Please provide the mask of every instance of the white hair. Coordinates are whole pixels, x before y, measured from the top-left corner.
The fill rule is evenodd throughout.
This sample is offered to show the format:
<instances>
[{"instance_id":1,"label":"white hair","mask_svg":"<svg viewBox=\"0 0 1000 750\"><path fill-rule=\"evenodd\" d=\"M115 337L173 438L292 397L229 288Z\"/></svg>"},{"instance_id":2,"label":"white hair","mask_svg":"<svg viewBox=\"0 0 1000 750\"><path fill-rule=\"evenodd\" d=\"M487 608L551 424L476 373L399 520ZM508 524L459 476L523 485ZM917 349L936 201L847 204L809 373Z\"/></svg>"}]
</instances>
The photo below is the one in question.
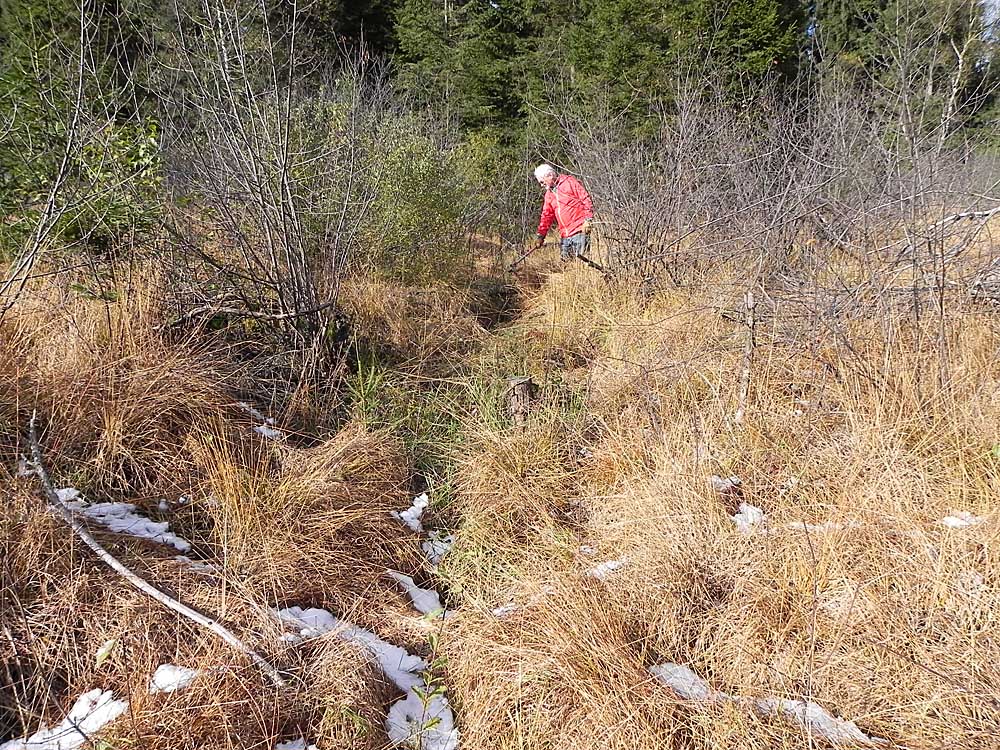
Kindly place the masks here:
<instances>
[{"instance_id":1,"label":"white hair","mask_svg":"<svg viewBox=\"0 0 1000 750\"><path fill-rule=\"evenodd\" d=\"M537 180L541 180L549 175L553 175L556 174L556 170L549 164L541 164L534 169L534 175Z\"/></svg>"}]
</instances>

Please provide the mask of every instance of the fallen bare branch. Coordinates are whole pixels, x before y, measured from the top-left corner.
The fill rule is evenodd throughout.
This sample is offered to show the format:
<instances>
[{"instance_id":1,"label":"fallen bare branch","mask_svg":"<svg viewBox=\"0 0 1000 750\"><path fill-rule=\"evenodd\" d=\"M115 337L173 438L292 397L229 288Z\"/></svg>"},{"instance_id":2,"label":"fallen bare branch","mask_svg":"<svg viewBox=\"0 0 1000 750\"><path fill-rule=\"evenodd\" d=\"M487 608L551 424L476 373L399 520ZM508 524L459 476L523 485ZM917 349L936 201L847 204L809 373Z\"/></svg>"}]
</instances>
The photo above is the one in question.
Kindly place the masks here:
<instances>
[{"instance_id":1,"label":"fallen bare branch","mask_svg":"<svg viewBox=\"0 0 1000 750\"><path fill-rule=\"evenodd\" d=\"M33 412L29 429L29 436L35 473L39 478L49 506L98 557L133 586L170 609L215 634L236 650L248 656L279 687L285 687L287 683L275 667L263 657L250 648L219 622L191 608L157 588L127 567L104 548L72 513L54 489L43 463L43 457L36 430L37 412Z\"/></svg>"}]
</instances>

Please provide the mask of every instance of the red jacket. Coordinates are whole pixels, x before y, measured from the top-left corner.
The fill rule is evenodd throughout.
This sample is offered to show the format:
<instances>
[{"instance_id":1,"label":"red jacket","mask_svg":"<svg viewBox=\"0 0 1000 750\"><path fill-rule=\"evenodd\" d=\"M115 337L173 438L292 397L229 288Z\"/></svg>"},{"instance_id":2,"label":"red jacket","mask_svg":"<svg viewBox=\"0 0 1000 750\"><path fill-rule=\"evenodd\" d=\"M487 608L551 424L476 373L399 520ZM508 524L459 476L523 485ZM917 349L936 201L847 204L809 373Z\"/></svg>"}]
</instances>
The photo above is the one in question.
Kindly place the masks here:
<instances>
[{"instance_id":1,"label":"red jacket","mask_svg":"<svg viewBox=\"0 0 1000 750\"><path fill-rule=\"evenodd\" d=\"M592 200L583 185L573 176L564 174L559 176L553 189L546 189L537 236L543 237L547 234L553 222L557 222L561 237L565 238L579 233L585 220L593 217Z\"/></svg>"}]
</instances>

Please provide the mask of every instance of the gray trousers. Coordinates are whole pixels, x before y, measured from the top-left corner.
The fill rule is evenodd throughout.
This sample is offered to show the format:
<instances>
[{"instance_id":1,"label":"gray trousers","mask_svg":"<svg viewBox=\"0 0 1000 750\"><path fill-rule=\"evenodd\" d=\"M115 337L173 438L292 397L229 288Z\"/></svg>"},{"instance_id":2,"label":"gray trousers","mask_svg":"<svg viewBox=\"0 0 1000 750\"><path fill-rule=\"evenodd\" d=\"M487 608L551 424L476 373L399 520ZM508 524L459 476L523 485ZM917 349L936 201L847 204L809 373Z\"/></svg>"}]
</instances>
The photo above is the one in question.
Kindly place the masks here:
<instances>
[{"instance_id":1,"label":"gray trousers","mask_svg":"<svg viewBox=\"0 0 1000 750\"><path fill-rule=\"evenodd\" d=\"M578 233L560 240L560 257L563 262L568 261L586 253L590 245L590 240L589 236L583 233Z\"/></svg>"}]
</instances>

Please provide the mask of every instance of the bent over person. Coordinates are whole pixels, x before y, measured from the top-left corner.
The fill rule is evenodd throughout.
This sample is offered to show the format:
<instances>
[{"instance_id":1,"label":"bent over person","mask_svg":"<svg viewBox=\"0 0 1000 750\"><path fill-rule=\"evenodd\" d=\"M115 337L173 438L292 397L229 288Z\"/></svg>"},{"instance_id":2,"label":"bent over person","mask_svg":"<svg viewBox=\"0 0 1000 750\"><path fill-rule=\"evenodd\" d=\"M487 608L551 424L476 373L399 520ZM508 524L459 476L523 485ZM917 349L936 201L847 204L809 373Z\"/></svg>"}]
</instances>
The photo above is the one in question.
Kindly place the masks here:
<instances>
[{"instance_id":1,"label":"bent over person","mask_svg":"<svg viewBox=\"0 0 1000 750\"><path fill-rule=\"evenodd\" d=\"M579 180L570 175L560 174L549 164L541 164L534 171L535 179L546 190L537 234L536 249L541 247L552 223L556 222L561 236L560 247L560 256L563 262L585 255L585 251L589 248L589 235L593 214L592 199Z\"/></svg>"}]
</instances>

